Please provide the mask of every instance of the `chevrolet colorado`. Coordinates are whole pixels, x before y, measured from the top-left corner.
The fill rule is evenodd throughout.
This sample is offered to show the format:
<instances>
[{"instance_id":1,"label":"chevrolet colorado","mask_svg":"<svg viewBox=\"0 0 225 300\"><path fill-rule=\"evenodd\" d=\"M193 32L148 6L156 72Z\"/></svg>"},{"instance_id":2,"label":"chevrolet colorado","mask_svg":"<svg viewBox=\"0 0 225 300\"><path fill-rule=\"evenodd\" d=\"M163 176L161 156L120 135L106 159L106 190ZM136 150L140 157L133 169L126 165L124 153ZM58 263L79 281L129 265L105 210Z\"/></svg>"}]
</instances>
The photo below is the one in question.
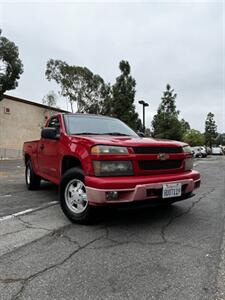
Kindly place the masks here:
<instances>
[{"instance_id":1,"label":"chevrolet colorado","mask_svg":"<svg viewBox=\"0 0 225 300\"><path fill-rule=\"evenodd\" d=\"M187 144L175 141L139 137L132 129L118 119L104 116L80 114L59 113L49 118L41 132L41 139L24 143L23 151L26 169L25 174L26 185L29 190L34 190L39 188L42 179L59 185L60 204L65 215L74 222L86 223L90 221L95 206L132 202L164 203L168 204L191 197L194 190L200 186L200 174L193 170L193 159L191 149Z\"/></svg>"}]
</instances>

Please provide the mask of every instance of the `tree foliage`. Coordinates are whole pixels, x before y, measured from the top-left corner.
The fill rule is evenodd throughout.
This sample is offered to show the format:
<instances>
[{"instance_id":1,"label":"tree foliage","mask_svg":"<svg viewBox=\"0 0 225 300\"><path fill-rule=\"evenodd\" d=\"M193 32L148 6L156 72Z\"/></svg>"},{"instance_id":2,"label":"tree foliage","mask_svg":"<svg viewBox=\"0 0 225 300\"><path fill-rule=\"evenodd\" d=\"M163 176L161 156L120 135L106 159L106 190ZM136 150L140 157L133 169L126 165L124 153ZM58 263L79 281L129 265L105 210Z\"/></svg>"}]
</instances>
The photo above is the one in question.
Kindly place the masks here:
<instances>
[{"instance_id":1,"label":"tree foliage","mask_svg":"<svg viewBox=\"0 0 225 300\"><path fill-rule=\"evenodd\" d=\"M188 131L191 129L190 124L186 121L184 119L180 119L182 120L180 121L183 134L183 135Z\"/></svg>"},{"instance_id":2,"label":"tree foliage","mask_svg":"<svg viewBox=\"0 0 225 300\"><path fill-rule=\"evenodd\" d=\"M50 91L48 94L43 97L42 102L45 105L52 107L57 107L57 99L58 99L57 95L54 91Z\"/></svg>"},{"instance_id":3,"label":"tree foliage","mask_svg":"<svg viewBox=\"0 0 225 300\"><path fill-rule=\"evenodd\" d=\"M187 123L183 124L178 120L179 112L176 108L176 104L175 102L177 95L174 91L169 84L166 84L166 89L163 93L163 97L161 98L161 102L157 111L157 113L154 117L152 122L153 132L153 136L157 138L163 138L168 139L181 140L184 132L182 131L184 130L183 126L188 127Z\"/></svg>"},{"instance_id":4,"label":"tree foliage","mask_svg":"<svg viewBox=\"0 0 225 300\"><path fill-rule=\"evenodd\" d=\"M216 145L220 145L225 146L225 133L221 134L218 134L216 138L215 137L215 141Z\"/></svg>"},{"instance_id":5,"label":"tree foliage","mask_svg":"<svg viewBox=\"0 0 225 300\"><path fill-rule=\"evenodd\" d=\"M207 115L207 117L205 123L205 137L206 145L210 147L212 147L212 146L215 141L216 136L217 138L217 127L216 123L214 119L214 114L210 112Z\"/></svg>"},{"instance_id":6,"label":"tree foliage","mask_svg":"<svg viewBox=\"0 0 225 300\"><path fill-rule=\"evenodd\" d=\"M55 80L59 85L61 89L60 94L68 99L70 103L71 107L71 111L73 112L73 103L77 102L77 108L78 112L96 113L97 114L101 112L101 107L105 90L105 84L103 79L98 75L93 74L89 69L85 67L75 66L70 66L65 62L60 60L56 60L50 59L47 63L47 67L45 73L48 80Z\"/></svg>"},{"instance_id":7,"label":"tree foliage","mask_svg":"<svg viewBox=\"0 0 225 300\"><path fill-rule=\"evenodd\" d=\"M204 145L205 143L205 139L204 134L203 134L199 131L194 129L190 129L184 134L183 141L187 143L191 146L197 146Z\"/></svg>"},{"instance_id":8,"label":"tree foliage","mask_svg":"<svg viewBox=\"0 0 225 300\"><path fill-rule=\"evenodd\" d=\"M116 117L122 120L135 130L140 130L142 127L138 114L135 110L134 100L136 83L130 74L130 64L126 61L121 61L119 67L122 74L116 78L116 82L112 87L110 84L106 84L100 76L92 73L87 67L71 66L64 61L51 59L47 62L46 77L49 81L54 80L60 87L59 93L64 97L66 97L69 101L71 106L71 110L73 113L73 103L77 103L78 112L82 112L108 115Z\"/></svg>"},{"instance_id":9,"label":"tree foliage","mask_svg":"<svg viewBox=\"0 0 225 300\"><path fill-rule=\"evenodd\" d=\"M23 72L23 66L22 62L19 57L19 53L18 48L15 44L15 43L10 41L5 37L1 36L1 29L0 32L0 102L3 98L3 94L8 90L11 90L16 88L18 85L18 81L20 77L20 76Z\"/></svg>"},{"instance_id":10,"label":"tree foliage","mask_svg":"<svg viewBox=\"0 0 225 300\"><path fill-rule=\"evenodd\" d=\"M124 122L129 126L135 130L140 130L142 127L141 121L139 118L138 114L135 110L134 99L135 101L135 94L136 90L135 89L136 83L130 73L131 71L130 66L128 61L120 61L119 67L121 74L116 79L115 83L111 89L111 94L109 91L103 105L103 113L118 118Z\"/></svg>"}]
</instances>

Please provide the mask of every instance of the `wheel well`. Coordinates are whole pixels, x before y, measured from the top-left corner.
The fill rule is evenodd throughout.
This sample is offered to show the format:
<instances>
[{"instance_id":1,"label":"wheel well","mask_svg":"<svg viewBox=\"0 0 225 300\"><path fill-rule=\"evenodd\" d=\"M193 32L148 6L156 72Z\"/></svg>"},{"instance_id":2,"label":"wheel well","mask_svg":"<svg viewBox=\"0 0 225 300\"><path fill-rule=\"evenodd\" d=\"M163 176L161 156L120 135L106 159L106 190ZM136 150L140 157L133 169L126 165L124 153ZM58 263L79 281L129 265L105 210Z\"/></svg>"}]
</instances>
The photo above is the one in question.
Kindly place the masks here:
<instances>
[{"instance_id":1,"label":"wheel well","mask_svg":"<svg viewBox=\"0 0 225 300\"><path fill-rule=\"evenodd\" d=\"M80 167L82 170L82 165L79 159L75 157L71 156L65 156L62 161L61 175L62 175L69 169L73 167Z\"/></svg>"},{"instance_id":2,"label":"wheel well","mask_svg":"<svg viewBox=\"0 0 225 300\"><path fill-rule=\"evenodd\" d=\"M29 154L25 154L24 158L25 162L25 166L27 163L30 159L30 155Z\"/></svg>"}]
</instances>

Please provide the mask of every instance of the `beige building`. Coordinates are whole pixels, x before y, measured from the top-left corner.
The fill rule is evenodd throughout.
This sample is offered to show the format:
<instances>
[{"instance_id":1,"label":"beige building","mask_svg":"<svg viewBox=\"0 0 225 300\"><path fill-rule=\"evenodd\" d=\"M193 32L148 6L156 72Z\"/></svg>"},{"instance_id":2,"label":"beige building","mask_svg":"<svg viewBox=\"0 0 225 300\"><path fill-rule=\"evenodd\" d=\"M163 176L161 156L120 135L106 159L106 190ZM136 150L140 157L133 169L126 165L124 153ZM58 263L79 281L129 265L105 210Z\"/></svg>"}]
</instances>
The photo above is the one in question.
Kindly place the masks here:
<instances>
[{"instance_id":1,"label":"beige building","mask_svg":"<svg viewBox=\"0 0 225 300\"><path fill-rule=\"evenodd\" d=\"M65 112L65 111L37 103L15 97L7 95L5 95L3 100L0 103L0 158L14 158L22 156L22 149L24 141L34 140L40 138L40 132L41 128L44 124L47 117L54 114L58 112Z\"/></svg>"}]
</instances>

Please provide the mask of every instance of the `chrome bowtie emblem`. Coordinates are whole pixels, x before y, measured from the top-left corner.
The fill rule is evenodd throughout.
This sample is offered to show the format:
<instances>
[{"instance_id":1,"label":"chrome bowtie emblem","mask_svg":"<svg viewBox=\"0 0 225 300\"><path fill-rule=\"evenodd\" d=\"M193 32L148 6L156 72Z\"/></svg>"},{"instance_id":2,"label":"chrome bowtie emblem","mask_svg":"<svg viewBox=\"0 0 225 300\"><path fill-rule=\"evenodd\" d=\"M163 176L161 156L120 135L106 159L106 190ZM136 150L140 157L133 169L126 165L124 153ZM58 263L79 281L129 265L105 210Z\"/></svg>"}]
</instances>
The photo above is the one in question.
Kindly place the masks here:
<instances>
[{"instance_id":1,"label":"chrome bowtie emblem","mask_svg":"<svg viewBox=\"0 0 225 300\"><path fill-rule=\"evenodd\" d=\"M169 159L169 155L165 153L159 153L157 157L158 160L168 160Z\"/></svg>"}]
</instances>

